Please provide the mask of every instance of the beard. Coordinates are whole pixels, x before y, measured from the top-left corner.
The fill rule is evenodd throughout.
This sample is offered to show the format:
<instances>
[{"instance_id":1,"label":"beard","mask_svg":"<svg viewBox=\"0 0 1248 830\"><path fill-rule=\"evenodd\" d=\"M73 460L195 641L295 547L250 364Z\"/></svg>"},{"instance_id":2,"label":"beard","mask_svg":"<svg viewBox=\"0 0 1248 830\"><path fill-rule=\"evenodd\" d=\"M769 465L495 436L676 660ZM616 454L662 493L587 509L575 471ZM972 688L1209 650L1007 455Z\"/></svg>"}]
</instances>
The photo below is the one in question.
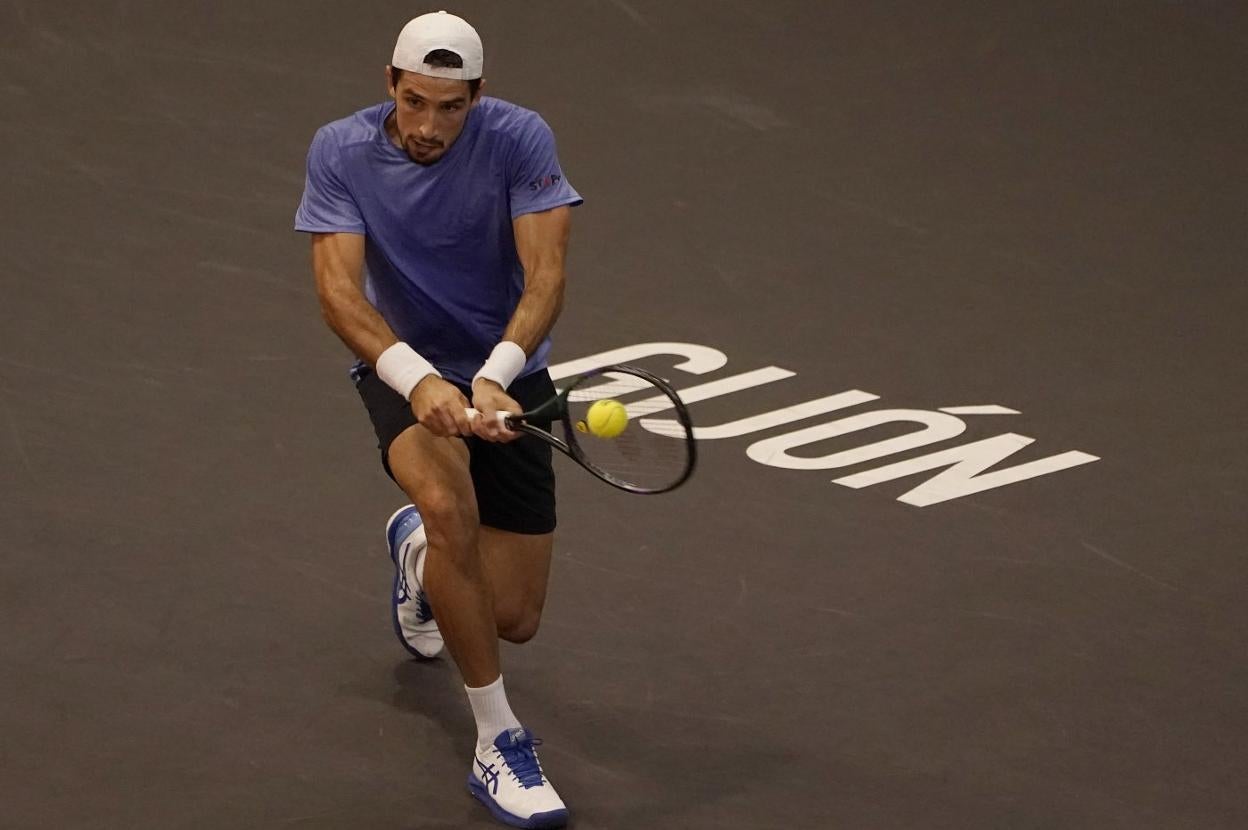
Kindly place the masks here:
<instances>
[{"instance_id":1,"label":"beard","mask_svg":"<svg viewBox=\"0 0 1248 830\"><path fill-rule=\"evenodd\" d=\"M404 143L405 152L414 163L425 165L433 164L440 160L445 153L445 146L442 142L430 143L422 142L414 138L407 138Z\"/></svg>"}]
</instances>

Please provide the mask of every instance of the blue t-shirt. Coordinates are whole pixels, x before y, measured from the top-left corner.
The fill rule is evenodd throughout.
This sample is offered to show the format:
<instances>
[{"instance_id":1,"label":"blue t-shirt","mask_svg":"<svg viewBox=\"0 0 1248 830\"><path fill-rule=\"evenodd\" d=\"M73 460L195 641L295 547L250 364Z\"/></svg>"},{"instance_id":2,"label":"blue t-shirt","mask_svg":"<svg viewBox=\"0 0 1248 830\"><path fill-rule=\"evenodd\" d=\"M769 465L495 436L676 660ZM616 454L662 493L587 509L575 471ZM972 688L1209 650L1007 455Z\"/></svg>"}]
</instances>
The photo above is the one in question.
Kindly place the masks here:
<instances>
[{"instance_id":1,"label":"blue t-shirt","mask_svg":"<svg viewBox=\"0 0 1248 830\"><path fill-rule=\"evenodd\" d=\"M308 154L305 190L295 218L296 231L362 233L366 238L366 295L396 334L450 379L467 385L500 339L523 291L523 272L514 241L512 221L516 216L583 202L561 171L551 130L537 113L498 99L483 97L468 115L460 136L436 163L426 166L415 163L389 140L384 121L394 109L393 101L371 107L318 129ZM530 355L522 375L545 367L550 345L548 338Z\"/></svg>"}]
</instances>

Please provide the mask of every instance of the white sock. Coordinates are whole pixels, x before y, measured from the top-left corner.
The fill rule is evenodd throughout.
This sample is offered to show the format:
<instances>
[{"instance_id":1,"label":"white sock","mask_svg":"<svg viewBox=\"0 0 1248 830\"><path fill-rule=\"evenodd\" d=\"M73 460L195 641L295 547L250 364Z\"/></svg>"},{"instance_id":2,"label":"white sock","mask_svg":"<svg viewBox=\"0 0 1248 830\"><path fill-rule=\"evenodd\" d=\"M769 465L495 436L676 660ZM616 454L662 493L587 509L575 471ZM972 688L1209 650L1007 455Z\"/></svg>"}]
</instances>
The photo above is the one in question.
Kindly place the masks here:
<instances>
[{"instance_id":1,"label":"white sock","mask_svg":"<svg viewBox=\"0 0 1248 830\"><path fill-rule=\"evenodd\" d=\"M520 723L512 711L507 700L501 675L494 682L486 686L477 688L465 686L478 729L478 746L483 749L492 746L498 735L505 730L520 727Z\"/></svg>"}]
</instances>

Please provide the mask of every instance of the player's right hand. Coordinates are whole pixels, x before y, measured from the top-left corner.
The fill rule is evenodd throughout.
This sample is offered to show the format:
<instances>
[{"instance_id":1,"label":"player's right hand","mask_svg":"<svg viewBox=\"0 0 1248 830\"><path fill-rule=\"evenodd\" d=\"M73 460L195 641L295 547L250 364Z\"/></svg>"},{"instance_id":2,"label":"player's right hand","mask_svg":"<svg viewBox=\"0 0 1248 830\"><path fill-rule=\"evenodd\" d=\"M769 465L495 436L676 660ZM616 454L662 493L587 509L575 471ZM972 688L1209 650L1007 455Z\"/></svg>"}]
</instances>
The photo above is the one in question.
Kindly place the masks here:
<instances>
[{"instance_id":1,"label":"player's right hand","mask_svg":"<svg viewBox=\"0 0 1248 830\"><path fill-rule=\"evenodd\" d=\"M443 437L466 436L473 434L473 426L465 411L469 404L466 398L454 385L435 375L428 375L414 388L410 398L411 409L418 422L436 436Z\"/></svg>"}]
</instances>

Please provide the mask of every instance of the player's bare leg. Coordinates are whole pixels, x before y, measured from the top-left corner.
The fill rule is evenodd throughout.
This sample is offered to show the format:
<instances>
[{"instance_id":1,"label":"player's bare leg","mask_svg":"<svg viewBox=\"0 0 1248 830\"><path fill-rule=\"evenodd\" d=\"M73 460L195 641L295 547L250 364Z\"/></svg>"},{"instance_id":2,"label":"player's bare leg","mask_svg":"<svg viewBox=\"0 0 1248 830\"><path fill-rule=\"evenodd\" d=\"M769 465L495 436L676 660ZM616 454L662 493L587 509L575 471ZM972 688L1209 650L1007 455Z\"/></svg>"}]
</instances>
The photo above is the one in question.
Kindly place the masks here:
<instances>
[{"instance_id":1,"label":"player's bare leg","mask_svg":"<svg viewBox=\"0 0 1248 830\"><path fill-rule=\"evenodd\" d=\"M484 687L495 681L500 675L492 586L486 575L479 546L476 502L468 467L468 451L462 440L436 437L419 425L406 429L389 447L388 460L396 480L423 516L428 543L424 573L424 586L446 645L468 687Z\"/></svg>"},{"instance_id":2,"label":"player's bare leg","mask_svg":"<svg viewBox=\"0 0 1248 830\"><path fill-rule=\"evenodd\" d=\"M479 533L479 544L487 575L493 587L494 611L498 636L513 643L523 643L533 638L538 629L546 596L553 546L553 534L521 534L483 526Z\"/></svg>"},{"instance_id":3,"label":"player's bare leg","mask_svg":"<svg viewBox=\"0 0 1248 830\"><path fill-rule=\"evenodd\" d=\"M438 438L418 424L405 430L389 447L388 460L395 477L423 517L427 543L422 581L446 646L462 674L478 733L469 780L469 790L501 820L533 827L563 826L568 810L544 774L534 748L537 741L510 709L499 668L498 637L500 633L493 588L498 583L501 595L505 580L516 579L520 601L503 603L504 633L516 638L533 636L544 601L551 546L550 536L516 540L518 535L480 528L466 445L458 439ZM499 566L497 576L487 572L485 548L490 562ZM501 565L510 554L515 554L515 564Z\"/></svg>"}]
</instances>

